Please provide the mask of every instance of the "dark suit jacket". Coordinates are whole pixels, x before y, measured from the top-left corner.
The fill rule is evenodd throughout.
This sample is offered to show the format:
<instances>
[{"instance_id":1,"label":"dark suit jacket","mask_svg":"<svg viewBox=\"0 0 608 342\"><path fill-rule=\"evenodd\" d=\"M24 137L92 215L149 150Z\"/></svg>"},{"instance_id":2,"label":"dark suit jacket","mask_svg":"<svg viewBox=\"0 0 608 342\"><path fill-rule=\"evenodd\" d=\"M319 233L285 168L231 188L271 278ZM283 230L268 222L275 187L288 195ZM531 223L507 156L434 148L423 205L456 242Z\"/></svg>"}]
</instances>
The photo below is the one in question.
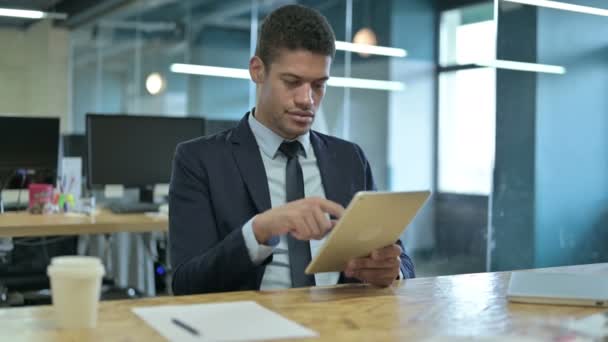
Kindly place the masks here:
<instances>
[{"instance_id":1,"label":"dark suit jacket","mask_svg":"<svg viewBox=\"0 0 608 342\"><path fill-rule=\"evenodd\" d=\"M174 270L172 287L175 294L186 294L259 289L266 264L272 260L272 256L257 266L251 262L242 232L242 226L255 215L271 208L271 204L266 174L257 143L248 123L248 113L235 128L210 136L200 138L179 144L176 150L169 193L170 211L169 219L171 259ZM333 137L311 131L310 138L318 163L326 198L346 207L357 191L375 189L370 167L361 149L355 144ZM401 269L405 277L414 277L414 267L409 257L403 252ZM354 281L341 275L340 282Z\"/></svg>"}]
</instances>

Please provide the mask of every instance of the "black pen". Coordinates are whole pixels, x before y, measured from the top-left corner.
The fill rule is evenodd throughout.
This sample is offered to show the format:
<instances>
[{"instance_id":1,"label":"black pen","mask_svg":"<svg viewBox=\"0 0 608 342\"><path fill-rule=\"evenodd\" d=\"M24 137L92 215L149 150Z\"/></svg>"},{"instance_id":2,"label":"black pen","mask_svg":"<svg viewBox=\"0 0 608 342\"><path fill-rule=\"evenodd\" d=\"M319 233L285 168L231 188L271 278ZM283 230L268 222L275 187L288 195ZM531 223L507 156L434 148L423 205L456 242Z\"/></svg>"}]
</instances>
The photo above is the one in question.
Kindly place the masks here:
<instances>
[{"instance_id":1,"label":"black pen","mask_svg":"<svg viewBox=\"0 0 608 342\"><path fill-rule=\"evenodd\" d=\"M176 325L184 329L193 335L197 336L201 336L200 335L199 331L187 324L180 320L176 318L172 318L171 321Z\"/></svg>"}]
</instances>

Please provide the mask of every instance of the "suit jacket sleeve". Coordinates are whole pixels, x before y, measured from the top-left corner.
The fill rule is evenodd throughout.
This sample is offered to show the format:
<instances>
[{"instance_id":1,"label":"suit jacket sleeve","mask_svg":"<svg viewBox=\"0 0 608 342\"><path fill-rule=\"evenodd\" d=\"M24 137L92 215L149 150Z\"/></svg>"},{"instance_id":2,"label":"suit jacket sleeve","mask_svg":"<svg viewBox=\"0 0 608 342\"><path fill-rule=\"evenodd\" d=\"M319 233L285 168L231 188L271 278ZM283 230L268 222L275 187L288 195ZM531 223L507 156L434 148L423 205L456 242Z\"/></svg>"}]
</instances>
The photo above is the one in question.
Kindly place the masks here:
<instances>
[{"instance_id":1,"label":"suit jacket sleeve","mask_svg":"<svg viewBox=\"0 0 608 342\"><path fill-rule=\"evenodd\" d=\"M355 144L356 153L361 161L365 175L365 185L363 190L370 191L376 191L377 189L373 177L371 168L369 163L362 150L359 146ZM400 269L403 275L404 279L411 278L415 278L415 268L413 263L411 259L407 254L401 240L399 240L396 242L401 248L402 252L400 256L401 266L400 264ZM342 273L340 278L340 282L357 282L354 279L345 277L343 273Z\"/></svg>"},{"instance_id":2,"label":"suit jacket sleeve","mask_svg":"<svg viewBox=\"0 0 608 342\"><path fill-rule=\"evenodd\" d=\"M209 179L203 163L198 157L196 150L186 151L186 145L179 145L175 154L169 194L170 209L169 222L169 233L172 264L174 268L172 283L173 292L178 295L187 294L238 290L252 287L250 283L256 276L259 266L254 265L249 256L241 229L235 229L223 238L219 236L210 196Z\"/></svg>"}]
</instances>

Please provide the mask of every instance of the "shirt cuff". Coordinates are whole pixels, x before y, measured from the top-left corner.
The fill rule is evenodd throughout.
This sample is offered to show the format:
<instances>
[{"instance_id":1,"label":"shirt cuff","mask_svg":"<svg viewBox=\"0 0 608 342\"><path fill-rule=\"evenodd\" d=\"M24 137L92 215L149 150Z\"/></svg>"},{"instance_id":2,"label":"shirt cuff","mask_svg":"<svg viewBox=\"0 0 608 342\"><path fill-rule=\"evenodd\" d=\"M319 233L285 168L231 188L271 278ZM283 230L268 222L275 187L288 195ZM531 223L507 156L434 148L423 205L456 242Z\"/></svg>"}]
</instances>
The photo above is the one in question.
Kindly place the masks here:
<instances>
[{"instance_id":1,"label":"shirt cuff","mask_svg":"<svg viewBox=\"0 0 608 342\"><path fill-rule=\"evenodd\" d=\"M260 265L267 257L271 255L275 248L278 244L280 240L278 237L273 237L268 241L268 245L260 244L257 240L253 231L253 217L243 225L242 231L247 250L251 260L253 264Z\"/></svg>"}]
</instances>

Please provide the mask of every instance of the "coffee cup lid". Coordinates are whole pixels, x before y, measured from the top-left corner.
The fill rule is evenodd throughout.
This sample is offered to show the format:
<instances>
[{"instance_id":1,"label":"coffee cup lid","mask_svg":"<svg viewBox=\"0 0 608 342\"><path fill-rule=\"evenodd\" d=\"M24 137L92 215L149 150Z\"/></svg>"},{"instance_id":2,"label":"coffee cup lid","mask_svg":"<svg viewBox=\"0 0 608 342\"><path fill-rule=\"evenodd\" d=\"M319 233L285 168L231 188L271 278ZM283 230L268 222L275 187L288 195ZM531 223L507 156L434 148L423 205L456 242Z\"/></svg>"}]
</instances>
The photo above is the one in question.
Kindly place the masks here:
<instances>
[{"instance_id":1,"label":"coffee cup lid","mask_svg":"<svg viewBox=\"0 0 608 342\"><path fill-rule=\"evenodd\" d=\"M56 275L60 273L65 276L74 277L104 276L105 272L104 267L99 258L87 256L62 256L58 257L51 258L51 265L48 266L47 273L49 276Z\"/></svg>"}]
</instances>

